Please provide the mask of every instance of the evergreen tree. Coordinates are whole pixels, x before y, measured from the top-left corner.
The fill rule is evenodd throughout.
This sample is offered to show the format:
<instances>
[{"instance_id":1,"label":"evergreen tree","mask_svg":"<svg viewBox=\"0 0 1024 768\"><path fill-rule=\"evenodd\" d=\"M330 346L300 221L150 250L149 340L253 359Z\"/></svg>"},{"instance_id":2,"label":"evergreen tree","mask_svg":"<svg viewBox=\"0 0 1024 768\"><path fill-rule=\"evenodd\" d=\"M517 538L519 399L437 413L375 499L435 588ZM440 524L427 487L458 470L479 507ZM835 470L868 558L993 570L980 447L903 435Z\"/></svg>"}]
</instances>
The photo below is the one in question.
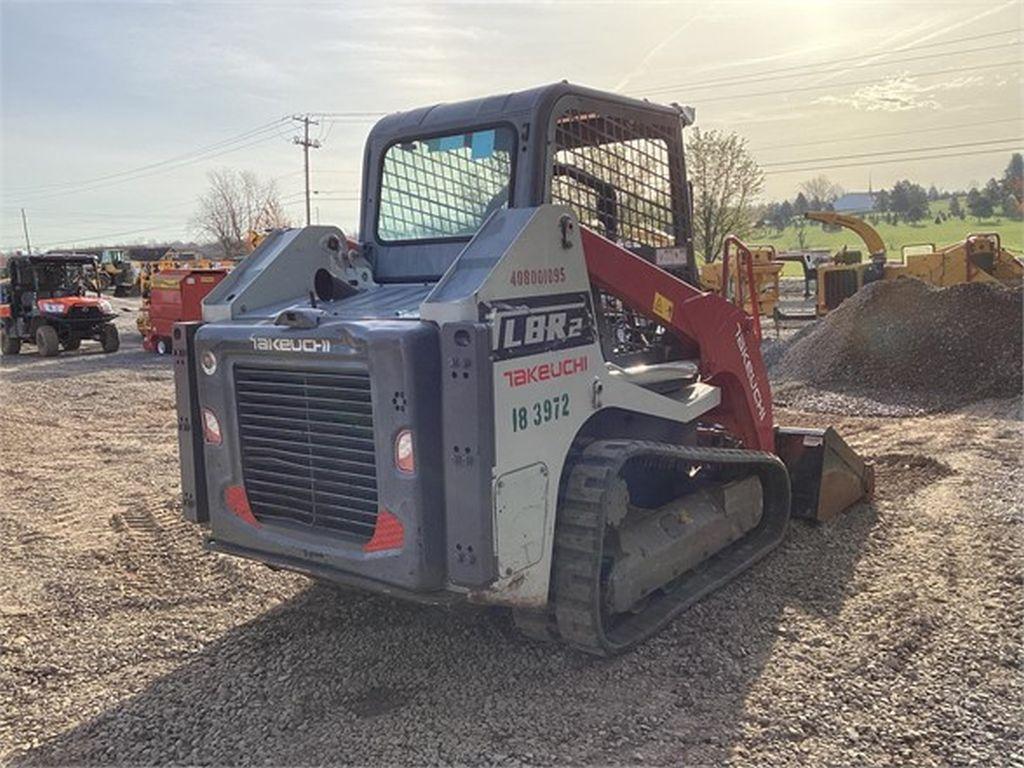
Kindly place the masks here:
<instances>
[{"instance_id":1,"label":"evergreen tree","mask_svg":"<svg viewBox=\"0 0 1024 768\"><path fill-rule=\"evenodd\" d=\"M968 212L979 220L990 217L993 212L993 207L992 202L989 197L981 192L976 188L972 188L968 193L966 203Z\"/></svg>"},{"instance_id":2,"label":"evergreen tree","mask_svg":"<svg viewBox=\"0 0 1024 768\"><path fill-rule=\"evenodd\" d=\"M803 192L799 192L794 202L793 207L795 215L801 216L810 209L808 201Z\"/></svg>"}]
</instances>

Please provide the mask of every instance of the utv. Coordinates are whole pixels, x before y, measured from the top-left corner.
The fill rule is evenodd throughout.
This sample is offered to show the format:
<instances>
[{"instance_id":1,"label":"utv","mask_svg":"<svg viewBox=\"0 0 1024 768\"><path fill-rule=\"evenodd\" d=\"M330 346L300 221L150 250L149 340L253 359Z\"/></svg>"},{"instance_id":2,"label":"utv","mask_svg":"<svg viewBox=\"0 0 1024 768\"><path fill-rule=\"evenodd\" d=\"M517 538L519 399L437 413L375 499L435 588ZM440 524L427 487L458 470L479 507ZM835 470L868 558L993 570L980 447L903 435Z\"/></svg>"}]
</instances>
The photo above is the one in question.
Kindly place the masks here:
<instances>
[{"instance_id":1,"label":"utv","mask_svg":"<svg viewBox=\"0 0 1024 768\"><path fill-rule=\"evenodd\" d=\"M48 357L57 355L61 347L68 351L77 349L83 339L99 340L104 352L115 352L119 347L118 331L111 321L115 315L109 302L101 297L94 280L98 270L93 256L79 254L47 254L11 257L8 263L10 278L0 299L0 355L18 355L23 343L35 343L41 356ZM95 297L86 296L87 291L96 293Z\"/></svg>"}]
</instances>

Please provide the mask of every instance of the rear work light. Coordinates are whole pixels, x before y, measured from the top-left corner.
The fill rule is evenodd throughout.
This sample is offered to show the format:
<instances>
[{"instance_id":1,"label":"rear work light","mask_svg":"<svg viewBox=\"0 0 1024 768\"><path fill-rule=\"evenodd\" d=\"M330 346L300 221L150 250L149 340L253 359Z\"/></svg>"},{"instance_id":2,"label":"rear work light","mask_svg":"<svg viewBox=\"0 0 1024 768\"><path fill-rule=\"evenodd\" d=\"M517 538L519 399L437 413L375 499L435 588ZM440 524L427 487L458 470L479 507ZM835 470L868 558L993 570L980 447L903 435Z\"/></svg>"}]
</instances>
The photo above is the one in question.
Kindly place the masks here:
<instances>
[{"instance_id":1,"label":"rear work light","mask_svg":"<svg viewBox=\"0 0 1024 768\"><path fill-rule=\"evenodd\" d=\"M206 443L214 445L221 445L222 441L222 435L219 421L213 411L208 408L204 408L202 412L204 439Z\"/></svg>"},{"instance_id":2,"label":"rear work light","mask_svg":"<svg viewBox=\"0 0 1024 768\"><path fill-rule=\"evenodd\" d=\"M415 471L415 461L413 443L413 434L411 430L407 429L403 429L397 434L395 442L395 465L398 470L409 475Z\"/></svg>"},{"instance_id":3,"label":"rear work light","mask_svg":"<svg viewBox=\"0 0 1024 768\"><path fill-rule=\"evenodd\" d=\"M217 359L214 353L209 350L205 350L201 356L201 367L204 373L208 375L212 375L216 372L217 366Z\"/></svg>"}]
</instances>

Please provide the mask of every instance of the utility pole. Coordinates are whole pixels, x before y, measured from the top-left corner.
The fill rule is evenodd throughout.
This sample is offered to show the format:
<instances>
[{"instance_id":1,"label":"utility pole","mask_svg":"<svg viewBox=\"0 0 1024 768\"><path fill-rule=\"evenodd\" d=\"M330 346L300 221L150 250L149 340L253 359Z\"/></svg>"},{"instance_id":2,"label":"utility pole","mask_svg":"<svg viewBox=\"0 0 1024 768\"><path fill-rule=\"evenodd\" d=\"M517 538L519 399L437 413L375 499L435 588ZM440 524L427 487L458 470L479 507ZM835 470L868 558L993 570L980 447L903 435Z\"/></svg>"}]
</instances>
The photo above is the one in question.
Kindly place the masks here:
<instances>
[{"instance_id":1,"label":"utility pole","mask_svg":"<svg viewBox=\"0 0 1024 768\"><path fill-rule=\"evenodd\" d=\"M304 159L305 193L305 216L306 226L309 226L311 222L310 183L309 170L309 148L319 148L321 145L318 140L310 140L309 133L310 125L319 125L308 114L301 117L297 116L293 116L293 120L303 123L303 137L293 137L293 143L303 147Z\"/></svg>"},{"instance_id":2,"label":"utility pole","mask_svg":"<svg viewBox=\"0 0 1024 768\"><path fill-rule=\"evenodd\" d=\"M23 228L25 237L27 252L29 254L31 254L31 246L30 242L26 215L25 210L22 206L21 211L21 215L23 223Z\"/></svg>"}]
</instances>

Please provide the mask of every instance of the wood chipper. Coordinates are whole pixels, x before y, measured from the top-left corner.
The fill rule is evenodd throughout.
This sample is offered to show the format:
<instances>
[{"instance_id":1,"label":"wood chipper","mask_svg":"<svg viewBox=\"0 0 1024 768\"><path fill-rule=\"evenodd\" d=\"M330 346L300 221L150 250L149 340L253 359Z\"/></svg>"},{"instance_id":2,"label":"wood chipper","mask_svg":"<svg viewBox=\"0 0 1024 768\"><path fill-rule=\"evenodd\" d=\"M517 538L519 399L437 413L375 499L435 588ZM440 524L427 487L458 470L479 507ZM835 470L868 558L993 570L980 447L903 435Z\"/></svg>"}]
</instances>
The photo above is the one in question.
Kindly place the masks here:
<instances>
[{"instance_id":1,"label":"wood chipper","mask_svg":"<svg viewBox=\"0 0 1024 768\"><path fill-rule=\"evenodd\" d=\"M698 288L682 131L693 112L565 84L389 115L377 123L366 142L360 243L349 244L339 228L320 226L275 231L206 297L202 322L175 325L174 356L185 516L207 527L206 547L349 586L428 603L462 602L511 608L522 631L602 655L621 651L649 636L699 599L753 565L781 542L792 514L823 520L862 500L872 487L872 470L830 429L790 429L774 424L770 387L751 317L721 297Z\"/></svg>"},{"instance_id":2,"label":"wood chipper","mask_svg":"<svg viewBox=\"0 0 1024 768\"><path fill-rule=\"evenodd\" d=\"M884 240L869 223L857 217L828 211L810 211L805 213L806 218L829 225L847 228L859 235L868 250L869 260L863 261L859 252L851 252L844 248L833 256L833 263L819 266L816 271L817 281L817 316L826 314L870 282L911 277L937 287L946 287L962 283L979 282L998 283L1009 286L1020 286L1024 277L1022 259L1003 247L998 233L970 234L962 241L939 248L930 243L901 249L901 262L889 262Z\"/></svg>"},{"instance_id":3,"label":"wood chipper","mask_svg":"<svg viewBox=\"0 0 1024 768\"><path fill-rule=\"evenodd\" d=\"M201 320L202 314L202 300L228 273L227 269L187 269L171 269L151 275L148 295L144 300L137 319L137 326L142 337L144 349L162 354L170 354L172 330L176 322Z\"/></svg>"}]
</instances>

